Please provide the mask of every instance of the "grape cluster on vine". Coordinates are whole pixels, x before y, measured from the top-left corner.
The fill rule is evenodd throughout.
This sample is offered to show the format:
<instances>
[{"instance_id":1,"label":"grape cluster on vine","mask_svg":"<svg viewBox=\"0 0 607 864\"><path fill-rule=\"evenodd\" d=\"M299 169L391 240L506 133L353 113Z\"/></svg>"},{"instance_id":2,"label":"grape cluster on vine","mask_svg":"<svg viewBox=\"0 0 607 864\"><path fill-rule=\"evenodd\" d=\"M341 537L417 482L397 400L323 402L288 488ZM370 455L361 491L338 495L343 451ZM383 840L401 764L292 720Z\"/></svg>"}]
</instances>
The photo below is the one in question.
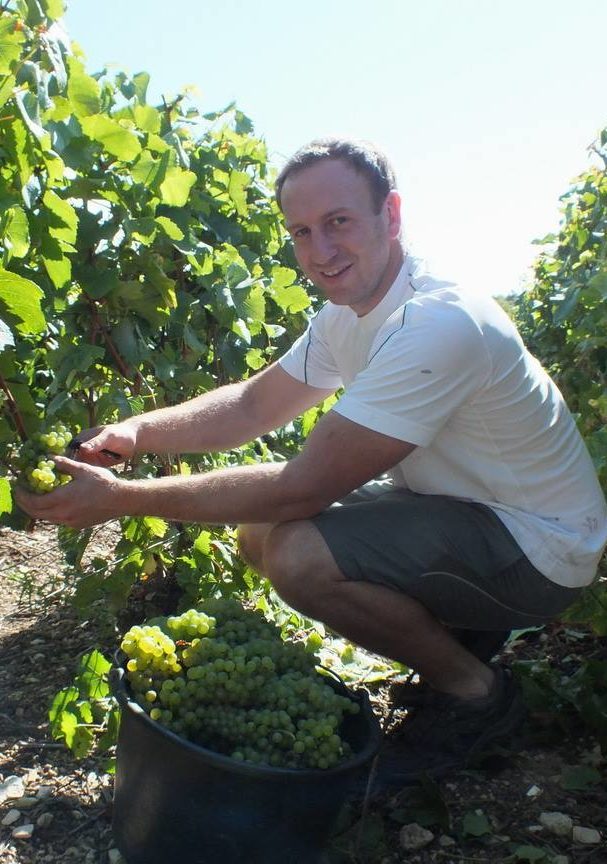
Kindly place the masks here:
<instances>
[{"instance_id":1,"label":"grape cluster on vine","mask_svg":"<svg viewBox=\"0 0 607 864\"><path fill-rule=\"evenodd\" d=\"M20 447L15 460L20 476L32 490L38 494L43 494L47 493L71 480L70 475L58 473L55 464L52 459L48 458L49 454L56 455L63 455L73 436L68 427L60 422L49 427L44 431L37 432L27 441L23 443Z\"/></svg>"},{"instance_id":2,"label":"grape cluster on vine","mask_svg":"<svg viewBox=\"0 0 607 864\"><path fill-rule=\"evenodd\" d=\"M316 668L316 659L302 644L283 640L279 629L265 619L260 612L247 609L233 599L213 599L178 616L131 628L122 640L121 648L126 656L126 671L135 699L151 718L182 737L240 761L282 768L331 768L350 755L351 749L340 733L344 715L358 713L359 707L356 702L338 693Z\"/></svg>"}]
</instances>

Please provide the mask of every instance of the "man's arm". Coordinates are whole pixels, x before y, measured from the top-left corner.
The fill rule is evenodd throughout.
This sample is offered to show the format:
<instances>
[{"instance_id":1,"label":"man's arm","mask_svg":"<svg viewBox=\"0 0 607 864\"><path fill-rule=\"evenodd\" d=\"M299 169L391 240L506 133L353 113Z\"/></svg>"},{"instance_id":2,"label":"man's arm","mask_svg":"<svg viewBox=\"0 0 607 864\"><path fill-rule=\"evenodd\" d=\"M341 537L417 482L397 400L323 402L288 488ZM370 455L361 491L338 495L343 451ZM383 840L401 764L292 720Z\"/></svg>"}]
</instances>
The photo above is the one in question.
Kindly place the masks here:
<instances>
[{"instance_id":1,"label":"man's arm","mask_svg":"<svg viewBox=\"0 0 607 864\"><path fill-rule=\"evenodd\" d=\"M223 451L242 444L283 425L326 398L333 391L312 387L299 381L284 371L278 363L273 365L244 381L221 387L178 405L149 412L92 432L78 450L81 459L92 464L107 466L116 464L116 460L104 454L103 450L120 454L124 458L130 458L137 453L186 453Z\"/></svg>"},{"instance_id":2,"label":"man's arm","mask_svg":"<svg viewBox=\"0 0 607 864\"><path fill-rule=\"evenodd\" d=\"M80 528L120 516L154 515L173 520L205 523L232 524L244 522L280 522L307 518L319 512L329 504L398 463L414 449L414 445L368 429L333 412L328 412L316 426L301 453L288 462L228 468L188 477L169 477L156 480L125 481L104 470L63 459L56 460L74 476L73 482L46 496L20 495L19 503L33 516L53 522L61 522Z\"/></svg>"}]
</instances>

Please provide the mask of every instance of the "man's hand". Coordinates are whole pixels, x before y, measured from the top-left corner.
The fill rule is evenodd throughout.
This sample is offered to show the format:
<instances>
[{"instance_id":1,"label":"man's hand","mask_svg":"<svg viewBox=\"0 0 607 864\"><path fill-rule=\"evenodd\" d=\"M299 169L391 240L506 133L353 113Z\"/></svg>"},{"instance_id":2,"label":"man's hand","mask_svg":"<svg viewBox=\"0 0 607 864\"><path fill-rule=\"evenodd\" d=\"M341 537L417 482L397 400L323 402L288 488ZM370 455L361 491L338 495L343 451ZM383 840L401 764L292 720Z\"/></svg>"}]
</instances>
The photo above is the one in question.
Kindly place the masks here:
<instances>
[{"instance_id":1,"label":"man's hand","mask_svg":"<svg viewBox=\"0 0 607 864\"><path fill-rule=\"evenodd\" d=\"M64 457L56 456L54 460L59 471L71 475L72 481L47 494L39 495L28 492L20 487L15 490L15 500L24 511L34 518L53 523L65 524L73 528L80 529L104 522L121 515L119 503L121 499L121 492L127 481L123 481L115 477L113 473L104 468L86 465Z\"/></svg>"},{"instance_id":2,"label":"man's hand","mask_svg":"<svg viewBox=\"0 0 607 864\"><path fill-rule=\"evenodd\" d=\"M72 443L72 448L76 451L78 460L93 465L104 467L113 466L134 457L136 450L136 432L132 424L124 422L86 430L78 434Z\"/></svg>"}]
</instances>

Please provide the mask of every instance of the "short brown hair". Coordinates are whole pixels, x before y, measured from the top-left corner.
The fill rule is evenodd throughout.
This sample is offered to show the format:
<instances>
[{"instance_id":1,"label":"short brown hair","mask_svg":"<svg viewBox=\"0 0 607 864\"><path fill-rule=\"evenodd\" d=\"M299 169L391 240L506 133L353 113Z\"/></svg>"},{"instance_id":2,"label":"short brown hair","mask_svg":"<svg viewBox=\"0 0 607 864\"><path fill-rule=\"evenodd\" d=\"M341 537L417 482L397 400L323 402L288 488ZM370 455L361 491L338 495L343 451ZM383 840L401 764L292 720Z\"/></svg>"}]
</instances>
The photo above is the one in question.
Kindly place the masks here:
<instances>
[{"instance_id":1,"label":"short brown hair","mask_svg":"<svg viewBox=\"0 0 607 864\"><path fill-rule=\"evenodd\" d=\"M284 184L288 177L322 160L329 159L338 159L344 161L367 179L376 211L379 212L389 192L397 187L394 170L384 153L375 145L369 141L335 138L323 138L314 140L301 148L289 159L280 172L275 183L275 192L278 205L282 209L281 195Z\"/></svg>"}]
</instances>

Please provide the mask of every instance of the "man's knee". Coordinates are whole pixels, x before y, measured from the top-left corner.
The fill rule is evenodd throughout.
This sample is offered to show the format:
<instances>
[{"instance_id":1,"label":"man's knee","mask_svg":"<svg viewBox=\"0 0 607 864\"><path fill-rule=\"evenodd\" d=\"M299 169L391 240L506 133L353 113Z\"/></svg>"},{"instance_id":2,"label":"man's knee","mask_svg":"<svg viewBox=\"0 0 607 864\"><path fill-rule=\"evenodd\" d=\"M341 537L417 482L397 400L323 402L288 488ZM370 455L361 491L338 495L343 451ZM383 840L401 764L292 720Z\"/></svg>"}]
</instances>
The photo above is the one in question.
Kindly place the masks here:
<instances>
[{"instance_id":1,"label":"man's knee","mask_svg":"<svg viewBox=\"0 0 607 864\"><path fill-rule=\"evenodd\" d=\"M321 535L311 522L304 520L275 525L266 537L264 549L264 573L283 600L295 608L313 617L318 617L319 606L338 582L344 581L344 577L337 567L332 555Z\"/></svg>"},{"instance_id":2,"label":"man's knee","mask_svg":"<svg viewBox=\"0 0 607 864\"><path fill-rule=\"evenodd\" d=\"M264 549L266 538L274 526L268 523L246 523L238 526L237 534L237 538L239 553L248 565L258 572L262 573L264 569Z\"/></svg>"}]
</instances>

